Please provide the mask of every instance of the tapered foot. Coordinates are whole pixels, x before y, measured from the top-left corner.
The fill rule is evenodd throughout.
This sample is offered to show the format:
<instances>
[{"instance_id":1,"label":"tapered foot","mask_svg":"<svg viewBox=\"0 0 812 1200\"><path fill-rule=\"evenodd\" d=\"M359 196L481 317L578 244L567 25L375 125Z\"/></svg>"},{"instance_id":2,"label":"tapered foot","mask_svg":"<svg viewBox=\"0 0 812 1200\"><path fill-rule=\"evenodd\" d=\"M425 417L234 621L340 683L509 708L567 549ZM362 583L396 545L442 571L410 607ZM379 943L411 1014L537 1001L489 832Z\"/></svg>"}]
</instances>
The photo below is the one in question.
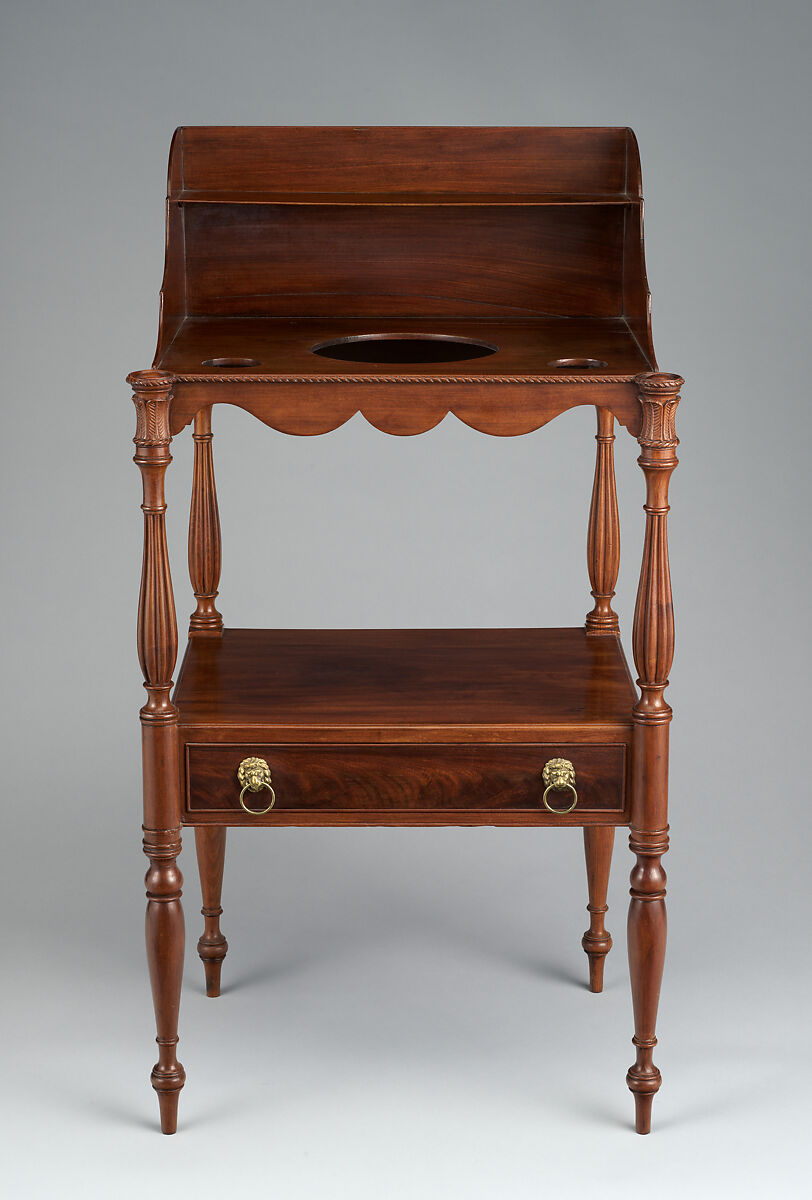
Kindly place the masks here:
<instances>
[{"instance_id":1,"label":"tapered foot","mask_svg":"<svg viewBox=\"0 0 812 1200\"><path fill-rule=\"evenodd\" d=\"M649 1134L651 1130L651 1118L653 1099L653 1094L635 1093L635 1126L637 1134Z\"/></svg>"},{"instance_id":2,"label":"tapered foot","mask_svg":"<svg viewBox=\"0 0 812 1200\"><path fill-rule=\"evenodd\" d=\"M177 1131L178 1091L170 1093L163 1092L159 1093L159 1097L161 1132L164 1134L175 1134Z\"/></svg>"},{"instance_id":3,"label":"tapered foot","mask_svg":"<svg viewBox=\"0 0 812 1200\"><path fill-rule=\"evenodd\" d=\"M589 988L592 993L600 993L603 989L605 956L612 944L610 937L604 948L597 952L592 950L587 941L586 933L582 940L582 944L589 957Z\"/></svg>"},{"instance_id":4,"label":"tapered foot","mask_svg":"<svg viewBox=\"0 0 812 1200\"><path fill-rule=\"evenodd\" d=\"M160 1064L156 1064L151 1075L151 1082L157 1093L159 1102L161 1130L163 1134L174 1134L177 1130L177 1121L179 1094L185 1082L185 1072L181 1064L177 1063L175 1068L168 1070L162 1070Z\"/></svg>"},{"instance_id":5,"label":"tapered foot","mask_svg":"<svg viewBox=\"0 0 812 1200\"><path fill-rule=\"evenodd\" d=\"M636 1064L629 1071L627 1075L627 1084L634 1095L635 1107L635 1124L636 1132L640 1134L648 1134L651 1130L651 1120L653 1100L661 1084L661 1076L659 1070L653 1066L648 1070L640 1070Z\"/></svg>"},{"instance_id":6,"label":"tapered foot","mask_svg":"<svg viewBox=\"0 0 812 1200\"><path fill-rule=\"evenodd\" d=\"M213 959L205 956L213 950L218 948L208 944L204 944L202 937L198 943L198 952L203 962L207 997L213 998L220 996L221 988L221 974L222 962L227 950L227 944L224 937L220 947L222 953L219 958Z\"/></svg>"}]
</instances>

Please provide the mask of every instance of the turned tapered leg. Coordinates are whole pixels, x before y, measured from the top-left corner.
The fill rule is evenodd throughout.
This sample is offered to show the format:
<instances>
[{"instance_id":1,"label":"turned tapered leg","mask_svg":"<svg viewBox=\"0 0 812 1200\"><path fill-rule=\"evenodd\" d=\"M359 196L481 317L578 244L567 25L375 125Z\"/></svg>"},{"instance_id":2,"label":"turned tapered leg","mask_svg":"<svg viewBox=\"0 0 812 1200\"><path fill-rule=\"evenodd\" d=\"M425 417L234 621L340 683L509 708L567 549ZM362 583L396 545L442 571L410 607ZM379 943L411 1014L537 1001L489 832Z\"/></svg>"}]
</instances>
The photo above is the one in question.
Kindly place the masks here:
<instances>
[{"instance_id":1,"label":"turned tapered leg","mask_svg":"<svg viewBox=\"0 0 812 1200\"><path fill-rule=\"evenodd\" d=\"M632 870L628 924L628 952L634 1015L636 1058L626 1077L635 1098L637 1132L644 1134L650 1132L652 1101L661 1084L661 1075L653 1060L656 1022L666 943L665 873L661 860L668 847L668 738L671 710L664 697L674 650L674 627L667 539L668 492L670 477L677 464L675 422L681 377L653 372L636 378L643 412L639 461L646 478L646 525L643 557L634 618L633 649L641 696L634 708L632 795L630 846L637 859Z\"/></svg>"},{"instance_id":2,"label":"turned tapered leg","mask_svg":"<svg viewBox=\"0 0 812 1200\"><path fill-rule=\"evenodd\" d=\"M604 965L605 958L612 946L612 938L605 928L604 920L607 909L607 895L614 839L614 826L588 826L583 829L589 900L587 908L590 915L590 928L583 934L582 945L588 956L589 964L590 990L596 994L603 990Z\"/></svg>"},{"instance_id":3,"label":"turned tapered leg","mask_svg":"<svg viewBox=\"0 0 812 1200\"><path fill-rule=\"evenodd\" d=\"M226 844L226 827L198 826L195 831L196 847L203 904L201 911L204 918L204 931L198 942L197 950L204 966L207 996L216 997L220 995L221 968L228 949L228 943L220 929L219 920L222 913L221 896Z\"/></svg>"},{"instance_id":4,"label":"turned tapered leg","mask_svg":"<svg viewBox=\"0 0 812 1200\"><path fill-rule=\"evenodd\" d=\"M176 1132L179 1093L185 1083L185 1071L177 1059L178 1025L185 943L184 919L181 901L182 875L175 861L181 847L180 830L151 830L144 828L144 849L150 861L146 882L148 900L145 925L148 962L155 1014L159 1056L151 1074L151 1082L158 1095L162 1132L169 1135Z\"/></svg>"},{"instance_id":5,"label":"turned tapered leg","mask_svg":"<svg viewBox=\"0 0 812 1200\"><path fill-rule=\"evenodd\" d=\"M627 1073L627 1083L634 1095L637 1133L650 1133L653 1097L660 1088L662 1076L653 1061L654 1048L657 1044L655 1031L666 944L665 872L660 857L668 848L667 830L662 830L657 836L633 830L629 844L638 857L631 875L631 896L627 930L629 963L634 1017L636 1060Z\"/></svg>"},{"instance_id":6,"label":"turned tapered leg","mask_svg":"<svg viewBox=\"0 0 812 1200\"><path fill-rule=\"evenodd\" d=\"M181 846L177 711L170 699L177 648L177 632L165 528L164 476L171 459L169 421L173 377L157 370L135 372L127 378L133 388L137 419L134 459L141 471L143 487L144 547L138 618L138 651L148 700L141 710L143 769L144 850L150 863L147 873L146 947L153 996L159 1053L150 1078L159 1098L162 1132L169 1134L176 1132L178 1099L186 1074L176 1055L184 950L184 925L181 901L182 876L176 862Z\"/></svg>"}]
</instances>

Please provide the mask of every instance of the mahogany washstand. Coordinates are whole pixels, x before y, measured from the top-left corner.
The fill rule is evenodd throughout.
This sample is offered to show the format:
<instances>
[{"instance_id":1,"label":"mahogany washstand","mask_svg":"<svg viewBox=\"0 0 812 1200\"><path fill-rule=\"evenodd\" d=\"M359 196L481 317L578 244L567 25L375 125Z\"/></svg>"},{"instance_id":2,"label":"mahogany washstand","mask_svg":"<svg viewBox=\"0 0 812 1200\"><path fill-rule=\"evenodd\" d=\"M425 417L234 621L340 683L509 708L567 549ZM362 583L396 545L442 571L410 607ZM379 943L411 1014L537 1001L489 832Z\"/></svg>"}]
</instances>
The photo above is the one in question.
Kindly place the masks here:
<instances>
[{"instance_id":1,"label":"mahogany washstand","mask_svg":"<svg viewBox=\"0 0 812 1200\"><path fill-rule=\"evenodd\" d=\"M144 551L137 641L148 699L143 708L144 850L148 857L146 935L160 1054L152 1073L164 1133L174 1133L185 1074L176 1054L184 943L179 856L182 825L195 826L205 925L198 946L209 996L217 996L227 944L219 925L226 826L440 825L583 826L591 924L583 939L594 993L602 989L604 959L612 944L604 919L614 828L628 825L634 856L627 935L637 1057L626 1078L635 1100L637 1131L646 1134L661 1077L652 1057L664 954L669 707L664 698L674 647L666 525L681 377L658 371L652 343L643 250L641 181L636 139L628 128L181 128L174 136L169 161L166 256L155 366L129 375L137 411L136 460L143 477ZM593 405L597 415L597 453L587 539L587 563L594 603L583 628L511 630L230 630L217 609L221 546L212 452L212 406L235 404L281 432L309 436L333 430L358 412L383 432L407 436L431 429L449 413L485 434L529 433L575 405ZM638 440L646 487L646 528L632 639L639 692L627 668L611 603L619 567L619 527L613 460L614 420ZM178 636L165 532L164 479L172 436L193 424L194 466L189 533L189 570L197 602L177 686L172 689Z\"/></svg>"}]
</instances>

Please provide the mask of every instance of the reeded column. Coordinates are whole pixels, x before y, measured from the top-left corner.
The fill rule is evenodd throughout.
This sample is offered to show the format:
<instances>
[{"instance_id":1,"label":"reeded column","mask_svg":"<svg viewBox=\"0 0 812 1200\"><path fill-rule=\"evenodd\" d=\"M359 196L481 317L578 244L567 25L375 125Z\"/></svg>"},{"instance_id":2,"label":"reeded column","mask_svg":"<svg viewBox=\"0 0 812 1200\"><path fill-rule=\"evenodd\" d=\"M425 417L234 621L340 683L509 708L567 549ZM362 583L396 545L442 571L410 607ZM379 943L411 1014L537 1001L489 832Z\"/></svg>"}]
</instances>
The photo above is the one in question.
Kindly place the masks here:
<instances>
[{"instance_id":1,"label":"reeded column","mask_svg":"<svg viewBox=\"0 0 812 1200\"><path fill-rule=\"evenodd\" d=\"M181 902L182 876L176 860L181 848L177 712L170 699L177 648L177 629L166 539L164 481L166 469L171 461L169 422L173 377L156 369L132 373L127 380L133 387L137 418L134 460L141 470L143 487L144 545L138 616L138 652L148 698L141 711L143 764L144 851L150 861L147 873L146 943L157 1029L158 1057L150 1078L159 1098L162 1132L175 1133L179 1092L185 1081L185 1072L176 1055L178 1020L184 953L184 922Z\"/></svg>"},{"instance_id":2,"label":"reeded column","mask_svg":"<svg viewBox=\"0 0 812 1200\"><path fill-rule=\"evenodd\" d=\"M596 462L588 528L587 561L594 606L586 618L586 631L588 635L617 634L619 627L618 617L611 605L618 576L620 556L620 532L614 462L614 417L610 410L597 406Z\"/></svg>"},{"instance_id":3,"label":"reeded column","mask_svg":"<svg viewBox=\"0 0 812 1200\"><path fill-rule=\"evenodd\" d=\"M634 1013L636 1059L626 1077L635 1098L637 1132L650 1132L652 1101L661 1084L660 1072L654 1064L655 1029L666 942L666 876L661 860L668 847L668 739L671 710L664 698L674 651L674 627L667 539L668 490L671 475L677 464L675 418L682 378L672 374L652 373L636 377L643 413L639 462L646 478L646 521L644 549L634 618L633 651L641 695L634 709L632 804L630 846L637 859L631 874L631 897L628 921L628 950Z\"/></svg>"},{"instance_id":4,"label":"reeded column","mask_svg":"<svg viewBox=\"0 0 812 1200\"><path fill-rule=\"evenodd\" d=\"M188 556L190 578L197 603L196 611L191 615L189 630L191 636L206 634L220 635L223 628L223 619L216 607L221 567L221 534L214 474L211 419L211 406L197 411L194 420L194 463L189 527Z\"/></svg>"}]
</instances>

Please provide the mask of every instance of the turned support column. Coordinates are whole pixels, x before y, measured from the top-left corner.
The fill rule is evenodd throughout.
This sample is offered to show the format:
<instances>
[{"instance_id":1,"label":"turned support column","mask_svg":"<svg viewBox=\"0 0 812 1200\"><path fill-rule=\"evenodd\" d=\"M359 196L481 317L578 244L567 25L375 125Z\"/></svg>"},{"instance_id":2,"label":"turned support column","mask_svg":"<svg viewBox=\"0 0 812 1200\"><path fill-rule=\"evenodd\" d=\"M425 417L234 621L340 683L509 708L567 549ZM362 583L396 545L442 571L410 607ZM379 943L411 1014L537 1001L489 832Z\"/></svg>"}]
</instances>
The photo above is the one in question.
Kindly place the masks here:
<instances>
[{"instance_id":1,"label":"turned support column","mask_svg":"<svg viewBox=\"0 0 812 1200\"><path fill-rule=\"evenodd\" d=\"M589 517L587 543L587 564L594 605L586 617L585 628L587 636L619 635L619 622L611 604L618 576L620 553L620 532L614 462L614 417L611 410L596 406L597 421L595 470ZM612 945L611 937L605 928L606 901L615 829L610 826L596 827L584 827L584 841L589 897L590 928L583 934L582 945L589 958L590 991L602 992L605 957Z\"/></svg>"},{"instance_id":2,"label":"turned support column","mask_svg":"<svg viewBox=\"0 0 812 1200\"><path fill-rule=\"evenodd\" d=\"M196 611L190 616L189 636L213 634L218 636L223 630L223 619L216 606L221 567L221 534L213 464L211 417L211 406L197 411L194 420L194 461L188 543L188 558L190 578L197 603Z\"/></svg>"},{"instance_id":3,"label":"turned support column","mask_svg":"<svg viewBox=\"0 0 812 1200\"><path fill-rule=\"evenodd\" d=\"M150 863L146 876L146 943L157 1029L158 1059L150 1077L159 1099L162 1132L175 1133L179 1092L185 1081L185 1072L176 1055L178 1020L184 953L184 922L181 902L182 876L176 862L181 846L177 712L170 699L177 648L177 630L166 539L164 477L171 460L169 422L173 377L156 369L129 374L137 416L134 460L141 470L143 487L144 545L138 616L138 652L148 699L141 710L143 765L143 846Z\"/></svg>"},{"instance_id":4,"label":"turned support column","mask_svg":"<svg viewBox=\"0 0 812 1200\"><path fill-rule=\"evenodd\" d=\"M620 532L614 462L614 416L607 408L597 407L596 462L588 526L587 561L594 607L586 617L586 635L618 634L619 629L618 617L611 605L618 576L620 556Z\"/></svg>"},{"instance_id":5,"label":"turned support column","mask_svg":"<svg viewBox=\"0 0 812 1200\"><path fill-rule=\"evenodd\" d=\"M666 876L661 860L668 847L668 739L671 710L664 698L674 651L674 627L667 539L668 490L671 475L677 464L675 418L682 379L674 374L652 373L636 377L643 411L639 462L646 479L646 520L644 549L634 618L633 649L641 696L634 708L632 804L630 846L637 859L632 871L628 925L628 951L634 1015L636 1058L626 1077L635 1098L637 1132L650 1132L652 1101L661 1084L661 1075L653 1060L656 1020L666 944Z\"/></svg>"},{"instance_id":6,"label":"turned support column","mask_svg":"<svg viewBox=\"0 0 812 1200\"><path fill-rule=\"evenodd\" d=\"M223 629L223 619L216 606L221 567L221 534L213 462L211 407L206 407L195 413L193 434L194 446L194 462L188 540L188 559L190 579L197 603L195 612L190 615L189 637L219 636ZM198 953L204 965L207 997L219 997L221 968L228 946L219 924L226 832L225 828L202 826L194 830L203 904L204 930L198 942Z\"/></svg>"}]
</instances>

